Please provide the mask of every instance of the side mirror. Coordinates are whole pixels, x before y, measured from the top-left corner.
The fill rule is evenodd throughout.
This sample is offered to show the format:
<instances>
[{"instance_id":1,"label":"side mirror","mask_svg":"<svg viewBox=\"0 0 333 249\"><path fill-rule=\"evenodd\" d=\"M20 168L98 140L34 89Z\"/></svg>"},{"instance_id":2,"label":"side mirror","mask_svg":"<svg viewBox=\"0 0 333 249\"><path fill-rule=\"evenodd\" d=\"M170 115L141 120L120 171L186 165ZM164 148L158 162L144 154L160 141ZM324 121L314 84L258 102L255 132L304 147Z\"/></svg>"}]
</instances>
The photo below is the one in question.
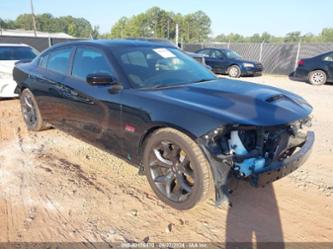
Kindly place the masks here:
<instances>
[{"instance_id":1,"label":"side mirror","mask_svg":"<svg viewBox=\"0 0 333 249\"><path fill-rule=\"evenodd\" d=\"M98 73L96 74L89 74L86 79L87 83L91 84L92 85L111 85L116 84L115 80L110 74Z\"/></svg>"}]
</instances>

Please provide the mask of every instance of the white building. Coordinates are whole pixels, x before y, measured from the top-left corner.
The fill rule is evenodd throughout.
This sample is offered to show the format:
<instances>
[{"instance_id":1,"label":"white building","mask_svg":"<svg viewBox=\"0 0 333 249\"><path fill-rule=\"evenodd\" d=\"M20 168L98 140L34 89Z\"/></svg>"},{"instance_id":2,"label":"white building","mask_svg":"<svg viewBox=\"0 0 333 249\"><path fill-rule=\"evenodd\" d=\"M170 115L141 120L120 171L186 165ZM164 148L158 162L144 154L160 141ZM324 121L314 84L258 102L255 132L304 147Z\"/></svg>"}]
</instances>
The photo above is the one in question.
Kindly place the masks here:
<instances>
[{"instance_id":1,"label":"white building","mask_svg":"<svg viewBox=\"0 0 333 249\"><path fill-rule=\"evenodd\" d=\"M0 29L0 36L13 36L18 37L16 36L29 37L35 37L34 32L33 30L23 30L19 29L13 30L8 30ZM58 38L69 39L73 39L74 37L64 33L53 33L43 32L37 31L37 37L52 38Z\"/></svg>"}]
</instances>

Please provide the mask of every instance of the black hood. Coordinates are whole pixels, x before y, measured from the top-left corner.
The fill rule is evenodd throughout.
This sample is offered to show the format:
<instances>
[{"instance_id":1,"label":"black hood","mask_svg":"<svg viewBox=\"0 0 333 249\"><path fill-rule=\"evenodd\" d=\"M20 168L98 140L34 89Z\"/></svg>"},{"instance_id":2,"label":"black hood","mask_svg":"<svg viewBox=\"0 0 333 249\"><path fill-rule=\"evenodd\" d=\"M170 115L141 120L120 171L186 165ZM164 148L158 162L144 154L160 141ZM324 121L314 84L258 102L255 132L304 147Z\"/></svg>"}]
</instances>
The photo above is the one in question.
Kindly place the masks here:
<instances>
[{"instance_id":1,"label":"black hood","mask_svg":"<svg viewBox=\"0 0 333 249\"><path fill-rule=\"evenodd\" d=\"M307 117L312 111L312 107L301 97L284 90L263 85L234 80L224 79L219 79L208 82L187 85L185 86L173 87L155 90L142 91L143 97L158 99L160 101L167 102L166 109L168 105L177 105L180 115L186 115L186 110L194 110L202 113L208 117L218 119L221 124L234 124L264 126L271 126L285 124Z\"/></svg>"}]
</instances>

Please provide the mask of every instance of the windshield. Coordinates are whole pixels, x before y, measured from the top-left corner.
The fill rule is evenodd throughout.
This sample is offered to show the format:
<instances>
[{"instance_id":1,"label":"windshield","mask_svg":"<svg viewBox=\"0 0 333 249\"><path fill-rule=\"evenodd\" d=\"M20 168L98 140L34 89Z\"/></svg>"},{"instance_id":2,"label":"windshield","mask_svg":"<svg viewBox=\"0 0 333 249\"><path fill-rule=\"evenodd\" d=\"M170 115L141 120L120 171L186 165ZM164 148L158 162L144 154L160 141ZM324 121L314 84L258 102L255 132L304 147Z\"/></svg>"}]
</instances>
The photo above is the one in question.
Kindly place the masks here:
<instances>
[{"instance_id":1,"label":"windshield","mask_svg":"<svg viewBox=\"0 0 333 249\"><path fill-rule=\"evenodd\" d=\"M196 61L194 59L175 48L163 48L141 47L137 47L135 48L118 49L114 51L114 55L131 84L136 88L154 88L188 84L212 80L216 79L216 76L210 71Z\"/></svg>"},{"instance_id":2,"label":"windshield","mask_svg":"<svg viewBox=\"0 0 333 249\"><path fill-rule=\"evenodd\" d=\"M30 47L16 47L12 46L14 47L0 47L0 60L18 60L29 59L33 59L37 56L38 52Z\"/></svg>"},{"instance_id":3,"label":"windshield","mask_svg":"<svg viewBox=\"0 0 333 249\"><path fill-rule=\"evenodd\" d=\"M230 50L225 50L225 55L226 53L227 58L232 59L240 59L242 58L239 54L234 51Z\"/></svg>"}]
</instances>

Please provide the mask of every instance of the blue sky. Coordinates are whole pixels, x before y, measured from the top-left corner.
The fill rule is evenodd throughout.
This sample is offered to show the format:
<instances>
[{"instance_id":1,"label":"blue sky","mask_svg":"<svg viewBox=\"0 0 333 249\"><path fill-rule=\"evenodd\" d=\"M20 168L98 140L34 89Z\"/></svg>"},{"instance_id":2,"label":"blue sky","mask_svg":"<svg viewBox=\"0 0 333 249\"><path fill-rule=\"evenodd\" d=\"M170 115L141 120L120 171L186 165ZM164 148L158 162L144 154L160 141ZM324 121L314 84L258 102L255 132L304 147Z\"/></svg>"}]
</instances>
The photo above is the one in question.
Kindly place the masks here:
<instances>
[{"instance_id":1,"label":"blue sky","mask_svg":"<svg viewBox=\"0 0 333 249\"><path fill-rule=\"evenodd\" d=\"M99 25L102 32L109 32L113 23L122 16L130 16L142 12L151 7L156 6L184 14L190 13L198 10L202 10L208 14L212 21L212 27L213 35L232 32L246 35L250 35L254 33L261 33L265 31L275 35L283 35L289 32L298 30L304 33L311 32L315 34L319 33L324 27L333 27L333 0L327 0L231 0L166 0L120 0L116 1L112 0L34 0L35 10L36 14L47 12L56 16L71 15L77 17L83 17L90 21L93 25ZM0 0L0 17L4 19L13 19L22 13L30 12L30 0Z\"/></svg>"}]
</instances>

